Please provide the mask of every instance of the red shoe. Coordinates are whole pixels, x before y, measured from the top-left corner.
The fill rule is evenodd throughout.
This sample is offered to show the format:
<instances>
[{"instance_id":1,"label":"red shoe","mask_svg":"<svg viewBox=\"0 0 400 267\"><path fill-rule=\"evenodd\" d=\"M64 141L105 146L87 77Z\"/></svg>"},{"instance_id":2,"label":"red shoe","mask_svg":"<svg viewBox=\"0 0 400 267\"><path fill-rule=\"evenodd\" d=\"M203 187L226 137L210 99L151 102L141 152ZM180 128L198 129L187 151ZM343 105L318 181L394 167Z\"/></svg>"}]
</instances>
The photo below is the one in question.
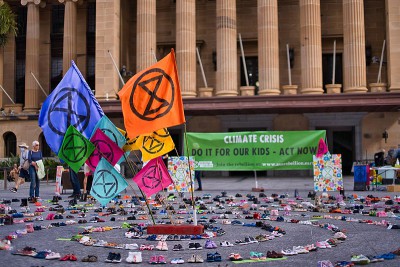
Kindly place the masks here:
<instances>
[{"instance_id":1,"label":"red shoe","mask_svg":"<svg viewBox=\"0 0 400 267\"><path fill-rule=\"evenodd\" d=\"M72 261L77 261L77 259L76 255L72 254L70 254L70 256L69 260Z\"/></svg>"},{"instance_id":2,"label":"red shoe","mask_svg":"<svg viewBox=\"0 0 400 267\"><path fill-rule=\"evenodd\" d=\"M70 258L70 254L68 254L66 255L61 258L60 257L60 261L68 261Z\"/></svg>"}]
</instances>

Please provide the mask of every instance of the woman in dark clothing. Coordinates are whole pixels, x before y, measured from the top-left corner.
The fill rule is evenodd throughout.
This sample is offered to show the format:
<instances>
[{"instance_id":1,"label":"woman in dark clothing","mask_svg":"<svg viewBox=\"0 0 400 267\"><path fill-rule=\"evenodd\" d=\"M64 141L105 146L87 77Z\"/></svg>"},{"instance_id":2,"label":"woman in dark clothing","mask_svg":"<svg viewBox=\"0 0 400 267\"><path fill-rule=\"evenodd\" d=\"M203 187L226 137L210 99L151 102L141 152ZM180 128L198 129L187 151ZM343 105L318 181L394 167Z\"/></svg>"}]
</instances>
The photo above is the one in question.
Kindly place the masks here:
<instances>
[{"instance_id":1,"label":"woman in dark clothing","mask_svg":"<svg viewBox=\"0 0 400 267\"><path fill-rule=\"evenodd\" d=\"M39 149L39 142L37 141L33 141L32 145L32 149L28 154L28 160L30 164L29 171L29 173L31 181L29 194L29 198L32 202L35 198L39 198L39 190L40 182L37 173L38 167L36 163L36 161L41 160L42 158L42 153Z\"/></svg>"}]
</instances>

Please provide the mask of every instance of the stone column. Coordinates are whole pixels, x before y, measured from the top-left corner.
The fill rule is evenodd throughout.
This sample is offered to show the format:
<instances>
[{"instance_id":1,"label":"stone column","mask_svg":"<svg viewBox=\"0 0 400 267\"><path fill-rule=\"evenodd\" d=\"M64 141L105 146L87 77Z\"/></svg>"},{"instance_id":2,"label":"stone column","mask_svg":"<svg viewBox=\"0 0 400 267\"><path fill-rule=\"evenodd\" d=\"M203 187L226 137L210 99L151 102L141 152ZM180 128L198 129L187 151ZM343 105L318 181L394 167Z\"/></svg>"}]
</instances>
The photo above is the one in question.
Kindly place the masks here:
<instances>
[{"instance_id":1,"label":"stone column","mask_svg":"<svg viewBox=\"0 0 400 267\"><path fill-rule=\"evenodd\" d=\"M118 67L120 63L120 0L100 0L102 1L96 1L96 50L95 55L96 59L95 68L95 75L96 97L101 100L116 99L116 94L120 89L120 83L119 76L115 69L110 57L110 52L113 57Z\"/></svg>"},{"instance_id":2,"label":"stone column","mask_svg":"<svg viewBox=\"0 0 400 267\"><path fill-rule=\"evenodd\" d=\"M40 32L39 5L45 5L44 1L38 0L21 0L22 5L27 5L27 19L26 42L26 51L25 74L25 101L24 112L29 113L36 113L39 108L39 91L40 89L38 85L31 74L31 72L35 74L39 78L39 60L40 44L39 40Z\"/></svg>"},{"instance_id":3,"label":"stone column","mask_svg":"<svg viewBox=\"0 0 400 267\"><path fill-rule=\"evenodd\" d=\"M366 70L365 47L365 37L364 14L364 0L343 0L343 15L344 37L344 55L343 53L344 61L344 84L343 88L345 93L363 93L368 91L366 84Z\"/></svg>"},{"instance_id":4,"label":"stone column","mask_svg":"<svg viewBox=\"0 0 400 267\"><path fill-rule=\"evenodd\" d=\"M217 34L216 46L217 46L217 65L216 96L238 96L238 85L237 60L238 56L237 51L237 38L236 5L236 0L216 0L216 6L217 10L216 12L217 16L216 20Z\"/></svg>"},{"instance_id":5,"label":"stone column","mask_svg":"<svg viewBox=\"0 0 400 267\"><path fill-rule=\"evenodd\" d=\"M157 48L156 45L156 0L137 0L137 33L136 35L137 45L136 58L137 56L136 69L136 73L156 63L156 59L154 57Z\"/></svg>"},{"instance_id":6,"label":"stone column","mask_svg":"<svg viewBox=\"0 0 400 267\"><path fill-rule=\"evenodd\" d=\"M301 94L321 94L325 91L323 90L322 69L322 54L321 35L320 0L300 0L300 34L301 38L300 42L301 46L301 77L302 85Z\"/></svg>"},{"instance_id":7,"label":"stone column","mask_svg":"<svg viewBox=\"0 0 400 267\"><path fill-rule=\"evenodd\" d=\"M64 22L63 50L63 74L65 74L71 66L71 60L74 60L76 63L76 57L77 53L76 52L77 48L76 46L77 14L77 0L57 0L61 3L65 3Z\"/></svg>"},{"instance_id":8,"label":"stone column","mask_svg":"<svg viewBox=\"0 0 400 267\"><path fill-rule=\"evenodd\" d=\"M400 1L386 0L386 36L387 58L388 66L388 70L389 92L400 92L400 35L400 27L397 25L400 25Z\"/></svg>"},{"instance_id":9,"label":"stone column","mask_svg":"<svg viewBox=\"0 0 400 267\"><path fill-rule=\"evenodd\" d=\"M280 95L279 85L280 87L279 78L279 50L278 27L278 0L258 0L257 6L258 14L258 42L259 76L259 95Z\"/></svg>"},{"instance_id":10,"label":"stone column","mask_svg":"<svg viewBox=\"0 0 400 267\"><path fill-rule=\"evenodd\" d=\"M195 0L176 0L176 58L181 90L182 92L182 97L196 97L196 5Z\"/></svg>"}]
</instances>

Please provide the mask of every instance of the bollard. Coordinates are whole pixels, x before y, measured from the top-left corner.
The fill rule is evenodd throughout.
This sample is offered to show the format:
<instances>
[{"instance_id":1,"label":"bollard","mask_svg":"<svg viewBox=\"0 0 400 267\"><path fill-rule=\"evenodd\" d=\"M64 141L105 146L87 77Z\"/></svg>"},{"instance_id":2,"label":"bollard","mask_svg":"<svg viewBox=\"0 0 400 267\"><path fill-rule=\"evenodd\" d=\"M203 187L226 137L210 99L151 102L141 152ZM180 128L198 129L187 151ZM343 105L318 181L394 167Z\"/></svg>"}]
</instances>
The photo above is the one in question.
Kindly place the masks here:
<instances>
[{"instance_id":1,"label":"bollard","mask_svg":"<svg viewBox=\"0 0 400 267\"><path fill-rule=\"evenodd\" d=\"M5 169L3 169L3 173L4 183L4 190L7 190L7 170Z\"/></svg>"}]
</instances>

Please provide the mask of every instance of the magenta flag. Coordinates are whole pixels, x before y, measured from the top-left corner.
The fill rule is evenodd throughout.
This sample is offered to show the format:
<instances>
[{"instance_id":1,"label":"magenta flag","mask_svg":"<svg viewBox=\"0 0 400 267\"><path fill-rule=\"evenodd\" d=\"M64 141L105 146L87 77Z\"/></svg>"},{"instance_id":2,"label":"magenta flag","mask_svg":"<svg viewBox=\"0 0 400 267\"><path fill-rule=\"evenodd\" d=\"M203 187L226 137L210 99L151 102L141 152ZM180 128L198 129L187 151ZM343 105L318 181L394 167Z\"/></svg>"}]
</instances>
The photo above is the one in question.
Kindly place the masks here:
<instances>
[{"instance_id":1,"label":"magenta flag","mask_svg":"<svg viewBox=\"0 0 400 267\"><path fill-rule=\"evenodd\" d=\"M318 148L317 152L316 157L321 157L328 152L328 148L326 144L323 139L322 137L319 141Z\"/></svg>"},{"instance_id":2,"label":"magenta flag","mask_svg":"<svg viewBox=\"0 0 400 267\"><path fill-rule=\"evenodd\" d=\"M124 153L124 151L105 134L98 127L90 139L90 141L94 144L96 148L92 154L87 160L86 162L90 169L94 172L98 164L103 156L113 167L117 163Z\"/></svg>"},{"instance_id":3,"label":"magenta flag","mask_svg":"<svg viewBox=\"0 0 400 267\"><path fill-rule=\"evenodd\" d=\"M135 176L133 180L138 186L146 195L146 196L150 196L160 191L169 186L173 182L171 177L161 157L157 157L149 161Z\"/></svg>"}]
</instances>

